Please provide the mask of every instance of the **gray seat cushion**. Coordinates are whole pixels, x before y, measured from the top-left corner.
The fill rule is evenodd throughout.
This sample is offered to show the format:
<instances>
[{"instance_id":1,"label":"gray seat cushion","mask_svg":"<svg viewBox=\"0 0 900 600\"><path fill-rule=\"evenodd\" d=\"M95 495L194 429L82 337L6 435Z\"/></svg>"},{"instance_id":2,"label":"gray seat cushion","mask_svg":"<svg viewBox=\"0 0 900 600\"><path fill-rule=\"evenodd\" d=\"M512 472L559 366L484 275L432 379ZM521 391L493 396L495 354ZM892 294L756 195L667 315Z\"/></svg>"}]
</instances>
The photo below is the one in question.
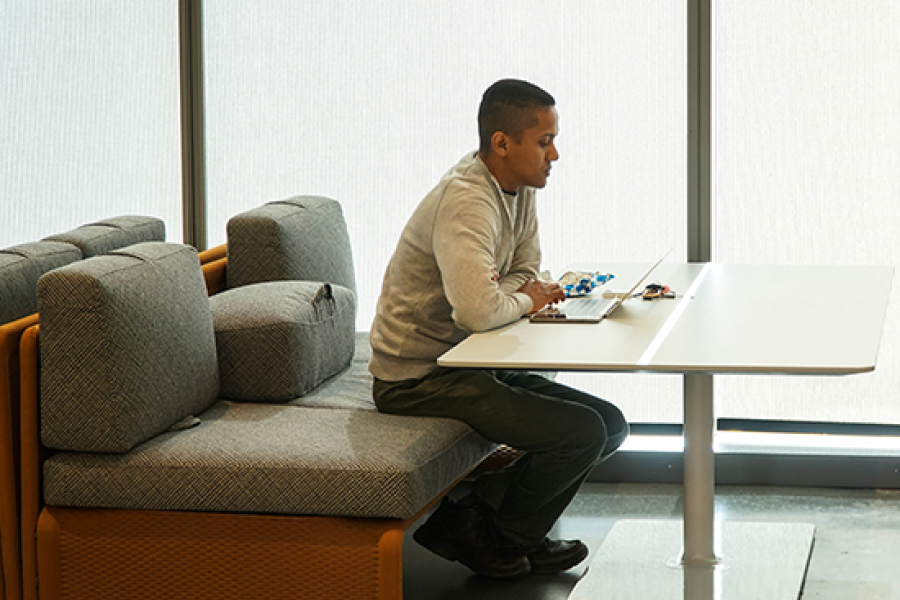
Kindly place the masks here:
<instances>
[{"instance_id":1,"label":"gray seat cushion","mask_svg":"<svg viewBox=\"0 0 900 600\"><path fill-rule=\"evenodd\" d=\"M348 289L338 285L303 281L276 281L245 286L228 290L210 298L216 340L220 377L220 397L237 400L271 402L286 401L307 394L324 381L347 367L353 357L355 326L355 295Z\"/></svg>"},{"instance_id":2,"label":"gray seat cushion","mask_svg":"<svg viewBox=\"0 0 900 600\"><path fill-rule=\"evenodd\" d=\"M37 296L37 283L41 275L53 269L81 259L82 255L78 248L70 244L59 242L32 242L0 250L0 324L16 320L37 312L38 307Z\"/></svg>"},{"instance_id":3,"label":"gray seat cushion","mask_svg":"<svg viewBox=\"0 0 900 600\"><path fill-rule=\"evenodd\" d=\"M144 242L165 240L165 225L162 220L154 217L135 215L123 215L82 226L72 230L45 238L45 240L66 242L77 246L82 252L85 258L105 254L117 249Z\"/></svg>"},{"instance_id":4,"label":"gray seat cushion","mask_svg":"<svg viewBox=\"0 0 900 600\"><path fill-rule=\"evenodd\" d=\"M289 400L287 404L300 407L349 409L377 411L372 395L373 378L369 372L367 363L354 360L346 369L325 381L306 395Z\"/></svg>"},{"instance_id":5,"label":"gray seat cushion","mask_svg":"<svg viewBox=\"0 0 900 600\"><path fill-rule=\"evenodd\" d=\"M350 409L377 411L372 395L373 378L368 369L368 364L371 357L371 347L368 340L368 332L356 332L355 339L355 349L353 359L349 367L320 384L317 388L303 396L290 400L288 404L301 407Z\"/></svg>"},{"instance_id":6,"label":"gray seat cushion","mask_svg":"<svg viewBox=\"0 0 900 600\"><path fill-rule=\"evenodd\" d=\"M44 464L44 491L47 504L61 506L324 515L396 518L409 518L492 451L494 446L458 420L388 415L369 411L317 409L220 401L200 416L201 424L189 430L163 434L124 455L72 453L56 453Z\"/></svg>"},{"instance_id":7,"label":"gray seat cushion","mask_svg":"<svg viewBox=\"0 0 900 600\"><path fill-rule=\"evenodd\" d=\"M228 259L227 286L231 288L267 281L288 280L322 281L337 284L356 291L350 239L340 204L332 199L314 196L299 196L273 202L232 217L227 224Z\"/></svg>"},{"instance_id":8,"label":"gray seat cushion","mask_svg":"<svg viewBox=\"0 0 900 600\"><path fill-rule=\"evenodd\" d=\"M47 273L39 281L38 290L41 319L41 432L44 443L54 449L101 452L124 452L162 432L185 417L203 411L218 398L218 373L211 313L196 249L178 244L148 242L72 264Z\"/></svg>"}]
</instances>

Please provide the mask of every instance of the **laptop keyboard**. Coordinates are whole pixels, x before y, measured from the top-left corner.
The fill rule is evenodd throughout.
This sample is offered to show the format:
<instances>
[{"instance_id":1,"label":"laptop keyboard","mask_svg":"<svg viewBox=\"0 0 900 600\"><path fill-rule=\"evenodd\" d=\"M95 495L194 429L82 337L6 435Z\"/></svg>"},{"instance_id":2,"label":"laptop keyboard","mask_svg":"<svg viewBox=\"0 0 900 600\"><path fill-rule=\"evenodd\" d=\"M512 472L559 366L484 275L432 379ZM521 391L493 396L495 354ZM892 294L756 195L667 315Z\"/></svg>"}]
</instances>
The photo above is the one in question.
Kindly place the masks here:
<instances>
[{"instance_id":1,"label":"laptop keyboard","mask_svg":"<svg viewBox=\"0 0 900 600\"><path fill-rule=\"evenodd\" d=\"M603 298L581 298L577 299L573 299L563 302L559 307L560 312L564 313L568 316L573 317L584 317L601 316L611 300Z\"/></svg>"}]
</instances>

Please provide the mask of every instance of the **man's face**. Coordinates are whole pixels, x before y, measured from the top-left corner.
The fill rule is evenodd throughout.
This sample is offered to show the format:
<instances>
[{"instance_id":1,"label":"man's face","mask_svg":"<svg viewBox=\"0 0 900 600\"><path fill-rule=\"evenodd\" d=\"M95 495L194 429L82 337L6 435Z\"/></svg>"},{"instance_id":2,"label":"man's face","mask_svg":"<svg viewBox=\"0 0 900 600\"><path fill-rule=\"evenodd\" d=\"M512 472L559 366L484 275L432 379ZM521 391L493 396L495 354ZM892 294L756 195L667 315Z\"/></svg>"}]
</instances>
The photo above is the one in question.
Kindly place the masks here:
<instances>
[{"instance_id":1,"label":"man's face","mask_svg":"<svg viewBox=\"0 0 900 600\"><path fill-rule=\"evenodd\" d=\"M554 106L537 110L538 124L524 131L518 143L513 137L508 138L507 164L510 172L518 179L518 184L539 188L545 187L551 168L551 164L559 158L554 141L558 133L558 115Z\"/></svg>"}]
</instances>

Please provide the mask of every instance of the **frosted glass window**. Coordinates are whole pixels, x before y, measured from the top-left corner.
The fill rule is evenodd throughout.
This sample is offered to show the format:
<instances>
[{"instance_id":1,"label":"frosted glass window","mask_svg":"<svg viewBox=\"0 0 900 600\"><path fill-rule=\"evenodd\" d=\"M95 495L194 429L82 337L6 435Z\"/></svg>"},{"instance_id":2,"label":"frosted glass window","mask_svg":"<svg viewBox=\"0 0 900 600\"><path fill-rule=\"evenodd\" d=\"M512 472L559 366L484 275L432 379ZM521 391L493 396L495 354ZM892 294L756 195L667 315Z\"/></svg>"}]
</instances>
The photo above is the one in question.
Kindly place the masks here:
<instances>
[{"instance_id":1,"label":"frosted glass window","mask_svg":"<svg viewBox=\"0 0 900 600\"><path fill-rule=\"evenodd\" d=\"M560 116L559 161L539 201L545 267L559 276L567 264L588 261L652 262L668 247L677 248L672 260L684 260L686 195L685 3L660 0L624 2L520 0L510 1L455 0L451 2L385 0L336 2L219 0L205 3L205 36L209 221L209 245L224 242L227 218L271 200L299 194L322 194L342 202L353 242L360 304L358 329L369 330L385 267L408 216L441 175L465 153L477 147L476 111L483 90L498 78L515 77L531 80L556 96ZM563 379L618 402L633 420L681 421L681 379L677 376L616 375L612 376L564 375Z\"/></svg>"},{"instance_id":2,"label":"frosted glass window","mask_svg":"<svg viewBox=\"0 0 900 600\"><path fill-rule=\"evenodd\" d=\"M0 20L0 141L0 201L3 207L0 222L0 247L31 241L93 221L124 214L144 214L164 219L169 239L181 240L181 159L178 50L178 4L176 0L51 0L4 0Z\"/></svg>"},{"instance_id":3,"label":"frosted glass window","mask_svg":"<svg viewBox=\"0 0 900 600\"><path fill-rule=\"evenodd\" d=\"M900 210L900 103L900 4L893 0L722 0L717 3L715 48L716 60L716 259L723 262L775 264L900 264ZM873 374L843 378L745 377L716 377L719 415L746 418L900 424L900 285L895 278L877 369ZM808 291L812 294L844 294L850 301L854 292L835 280L829 289ZM784 302L803 302L804 298L784 298Z\"/></svg>"}]
</instances>

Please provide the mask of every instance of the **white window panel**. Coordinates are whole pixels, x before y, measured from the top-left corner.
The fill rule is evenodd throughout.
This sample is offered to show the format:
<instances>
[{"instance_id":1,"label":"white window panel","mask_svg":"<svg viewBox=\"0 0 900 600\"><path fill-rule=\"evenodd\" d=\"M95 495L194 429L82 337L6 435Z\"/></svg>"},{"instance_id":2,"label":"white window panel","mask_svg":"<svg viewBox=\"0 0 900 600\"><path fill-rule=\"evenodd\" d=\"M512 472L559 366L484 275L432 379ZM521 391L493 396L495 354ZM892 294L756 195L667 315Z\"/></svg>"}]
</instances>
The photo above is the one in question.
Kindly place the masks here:
<instances>
[{"instance_id":1,"label":"white window panel","mask_svg":"<svg viewBox=\"0 0 900 600\"><path fill-rule=\"evenodd\" d=\"M0 56L4 57L0 77L0 193L0 247L31 241L101 219L123 214L145 214L164 219L169 239L181 240L182 207L178 47L178 3L174 0L81 0L4 0L0 22Z\"/></svg>"},{"instance_id":2,"label":"white window panel","mask_svg":"<svg viewBox=\"0 0 900 600\"><path fill-rule=\"evenodd\" d=\"M724 0L717 2L715 94L717 188L715 210L716 259L723 262L775 264L898 264L900 260L900 210L900 110L900 4L893 0ZM878 363L874 374L841 378L749 377L717 377L715 386L720 417L900 424L900 285L895 281ZM808 294L841 294L847 298L847 311L853 311L854 291L836 279L828 289L809 290Z\"/></svg>"},{"instance_id":3,"label":"white window panel","mask_svg":"<svg viewBox=\"0 0 900 600\"><path fill-rule=\"evenodd\" d=\"M209 221L209 245L225 242L225 223L230 216L268 201L298 194L321 194L341 201L351 233L360 299L358 329L369 330L386 265L409 214L442 174L465 153L477 147L476 111L484 89L500 77L524 78L546 88L557 100L560 119L559 158L548 187L538 193L545 266L559 276L567 264L588 261L650 262L670 246L677 249L671 260L684 260L686 196L685 10L683 3L658 0L626 2L456 0L452 2L386 0L337 2L216 0L205 4L205 36ZM679 377L562 375L563 379L617 402L636 420L681 421L681 385Z\"/></svg>"}]
</instances>

